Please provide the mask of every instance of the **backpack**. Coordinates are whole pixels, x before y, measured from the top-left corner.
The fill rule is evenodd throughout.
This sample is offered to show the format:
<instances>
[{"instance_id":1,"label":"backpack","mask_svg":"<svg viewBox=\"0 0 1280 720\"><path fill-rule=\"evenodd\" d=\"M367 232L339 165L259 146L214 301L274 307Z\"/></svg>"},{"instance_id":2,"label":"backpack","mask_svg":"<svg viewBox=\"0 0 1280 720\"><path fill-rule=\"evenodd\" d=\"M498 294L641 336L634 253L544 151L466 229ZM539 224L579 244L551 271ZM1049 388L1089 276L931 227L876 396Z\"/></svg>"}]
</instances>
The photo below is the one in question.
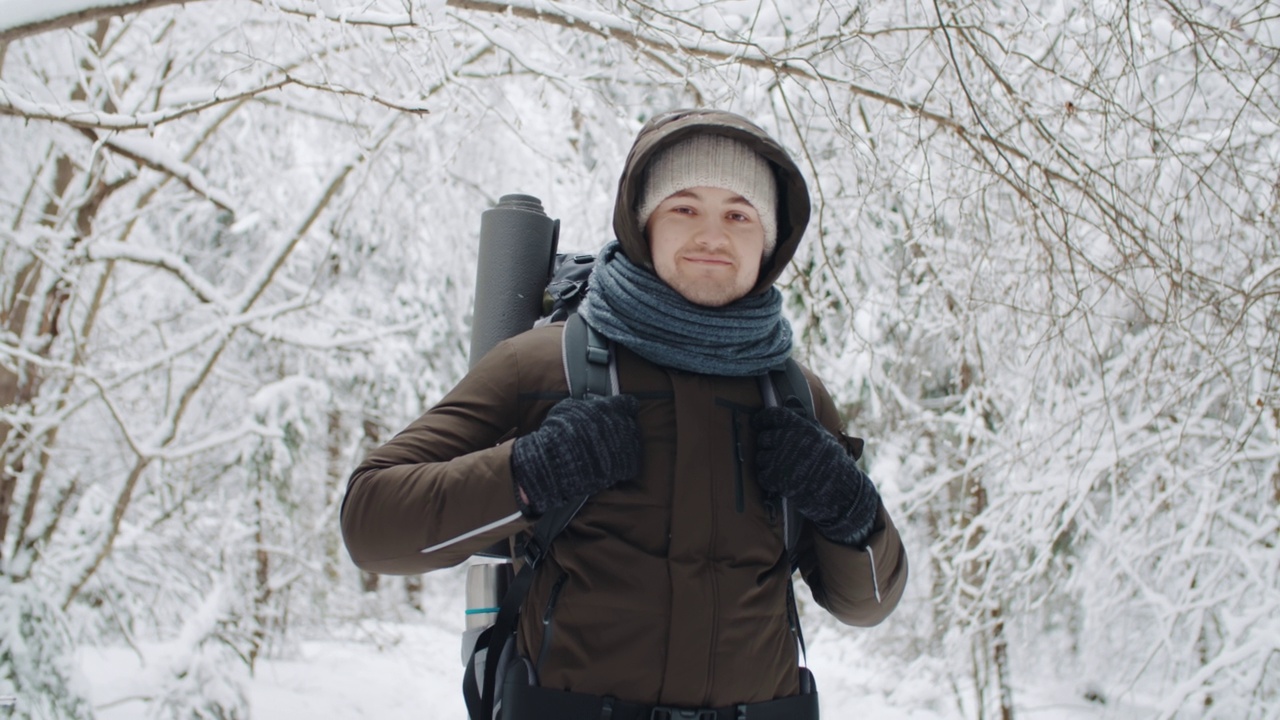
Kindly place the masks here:
<instances>
[{"instance_id":1,"label":"backpack","mask_svg":"<svg viewBox=\"0 0 1280 720\"><path fill-rule=\"evenodd\" d=\"M506 589L493 624L478 635L467 662L462 686L470 720L492 720L495 716L500 675L508 671L521 607L537 570L556 538L567 526L588 499L584 498L544 513L534 525L531 534L515 551L525 561ZM557 253L544 295L542 316L533 326L538 327L561 321L566 322L562 338L562 354L570 395L576 398L608 397L618 392L615 359L612 344L577 315L577 308L588 288L595 260L594 255ZM816 418L811 390L798 364L790 358L781 366L758 378L765 405L787 407L812 419ZM798 565L798 544L803 518L781 497L785 547L793 574ZM787 585L788 620L804 654L805 646L792 585ZM802 692L812 691L812 677L806 672L801 672Z\"/></svg>"}]
</instances>

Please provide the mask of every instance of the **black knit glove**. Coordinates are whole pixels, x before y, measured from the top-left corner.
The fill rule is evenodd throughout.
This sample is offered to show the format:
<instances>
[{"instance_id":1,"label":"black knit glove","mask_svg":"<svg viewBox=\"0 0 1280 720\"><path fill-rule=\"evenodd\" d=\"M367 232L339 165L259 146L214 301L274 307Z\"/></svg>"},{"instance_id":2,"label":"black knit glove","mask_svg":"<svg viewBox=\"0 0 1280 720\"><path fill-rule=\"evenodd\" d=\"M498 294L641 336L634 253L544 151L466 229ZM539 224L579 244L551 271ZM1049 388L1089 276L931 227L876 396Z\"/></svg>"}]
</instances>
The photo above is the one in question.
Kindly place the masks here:
<instances>
[{"instance_id":1,"label":"black knit glove","mask_svg":"<svg viewBox=\"0 0 1280 720\"><path fill-rule=\"evenodd\" d=\"M639 406L638 400L632 395L617 395L587 400L568 398L554 405L539 429L516 440L513 447L511 465L520 509L527 515L537 515L581 497L590 495L637 476L641 466L641 442L636 416Z\"/></svg>"},{"instance_id":2,"label":"black knit glove","mask_svg":"<svg viewBox=\"0 0 1280 720\"><path fill-rule=\"evenodd\" d=\"M752 425L757 434L756 465L759 485L767 491L788 498L802 515L809 519L825 537L846 545L862 547L870 536L879 505L879 496L870 479L858 469L853 458L830 432L810 419L784 407L767 407L753 414Z\"/></svg>"}]
</instances>

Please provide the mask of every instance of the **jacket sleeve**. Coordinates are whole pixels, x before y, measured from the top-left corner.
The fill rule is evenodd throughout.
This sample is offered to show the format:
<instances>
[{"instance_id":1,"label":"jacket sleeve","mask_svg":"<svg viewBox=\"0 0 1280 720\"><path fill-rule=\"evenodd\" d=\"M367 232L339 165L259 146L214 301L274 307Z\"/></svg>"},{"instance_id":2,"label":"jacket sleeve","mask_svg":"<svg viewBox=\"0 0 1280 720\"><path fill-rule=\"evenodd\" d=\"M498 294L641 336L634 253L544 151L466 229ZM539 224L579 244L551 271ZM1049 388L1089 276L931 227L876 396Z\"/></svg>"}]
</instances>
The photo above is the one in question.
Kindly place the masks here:
<instances>
[{"instance_id":1,"label":"jacket sleeve","mask_svg":"<svg viewBox=\"0 0 1280 720\"><path fill-rule=\"evenodd\" d=\"M817 602L843 623L859 626L872 626L884 620L896 607L904 591L908 575L907 557L901 538L882 502L865 549L848 546L826 539L807 522L800 538L799 570ZM843 424L828 392L817 378L806 371L814 397L815 413L822 425L844 441Z\"/></svg>"},{"instance_id":2,"label":"jacket sleeve","mask_svg":"<svg viewBox=\"0 0 1280 720\"><path fill-rule=\"evenodd\" d=\"M510 464L512 440L519 426L520 354L510 339L491 350L448 395L392 439L369 454L351 475L341 511L342 536L354 564L367 571L389 574L414 574L454 565L529 526L515 502Z\"/></svg>"}]
</instances>

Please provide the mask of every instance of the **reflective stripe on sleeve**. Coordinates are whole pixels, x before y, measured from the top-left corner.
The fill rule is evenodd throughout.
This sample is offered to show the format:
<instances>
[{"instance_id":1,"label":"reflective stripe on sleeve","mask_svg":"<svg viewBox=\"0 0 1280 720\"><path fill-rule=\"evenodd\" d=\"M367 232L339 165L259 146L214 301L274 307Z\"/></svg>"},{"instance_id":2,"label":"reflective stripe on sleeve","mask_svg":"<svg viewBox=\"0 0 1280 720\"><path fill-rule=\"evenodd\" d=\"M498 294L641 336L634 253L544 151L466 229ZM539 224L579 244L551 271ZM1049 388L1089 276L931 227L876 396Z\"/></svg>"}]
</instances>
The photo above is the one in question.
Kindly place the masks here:
<instances>
[{"instance_id":1,"label":"reflective stripe on sleeve","mask_svg":"<svg viewBox=\"0 0 1280 720\"><path fill-rule=\"evenodd\" d=\"M477 528L451 539L427 548L421 550L420 554L426 554L437 551L464 541L498 527L515 521L521 518L522 514L518 511L511 515Z\"/></svg>"}]
</instances>

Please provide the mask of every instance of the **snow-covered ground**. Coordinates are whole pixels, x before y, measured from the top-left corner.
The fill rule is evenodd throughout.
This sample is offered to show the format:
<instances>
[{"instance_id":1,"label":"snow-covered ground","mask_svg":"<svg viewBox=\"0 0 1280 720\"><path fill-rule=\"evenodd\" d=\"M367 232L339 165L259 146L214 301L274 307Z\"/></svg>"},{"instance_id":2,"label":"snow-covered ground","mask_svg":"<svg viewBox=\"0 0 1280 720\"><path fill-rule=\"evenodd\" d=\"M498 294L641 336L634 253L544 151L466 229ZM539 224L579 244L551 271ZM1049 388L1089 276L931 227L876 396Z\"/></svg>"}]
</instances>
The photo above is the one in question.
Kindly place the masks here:
<instances>
[{"instance_id":1,"label":"snow-covered ground","mask_svg":"<svg viewBox=\"0 0 1280 720\"><path fill-rule=\"evenodd\" d=\"M460 692L459 629L425 622L414 624L373 624L351 629L350 637L302 642L293 649L289 658L264 659L247 685L252 717L258 720L304 718L308 720L462 720L467 716ZM887 720L958 720L964 717L956 705L955 692L925 677L889 677L887 671L877 671L876 657L850 658L848 644L833 640L812 642L808 659L819 681L823 717ZM139 646L145 662L136 649L122 646L82 650L81 663L100 720L145 720L148 706L137 699L148 695L152 669L165 654L162 646ZM1084 699L1084 686L1065 678L1050 678L1017 694L1017 717L1021 720L1090 720L1151 717L1151 711L1113 701L1101 704Z\"/></svg>"},{"instance_id":2,"label":"snow-covered ground","mask_svg":"<svg viewBox=\"0 0 1280 720\"><path fill-rule=\"evenodd\" d=\"M379 592L328 598L325 627L290 630L288 642L257 661L255 675L241 677L252 720L465 720L460 643L465 608L460 592L467 568L461 566L422 575L417 596L424 609L413 610L404 601L403 586L396 578L385 578ZM804 620L808 663L817 678L823 715L827 720L970 720L975 717L972 688L952 686L935 657L908 658L912 624L926 621L921 592L911 588L897 612L880 626L869 629L844 627L816 606L805 584L797 581L797 596ZM1045 637L1034 643L1022 640L1010 648L1017 720L1143 720L1156 717L1158 702L1079 670L1059 669L1038 660L1055 652ZM173 694L172 665L179 657L190 663L190 642L178 637L168 643L146 642L80 649L78 663L98 720L154 720L156 707L146 701L165 687ZM235 656L208 654L204 663L239 664ZM206 673L222 682L236 673Z\"/></svg>"},{"instance_id":3,"label":"snow-covered ground","mask_svg":"<svg viewBox=\"0 0 1280 720\"><path fill-rule=\"evenodd\" d=\"M306 718L310 720L377 718L381 720L429 720L435 718L465 718L465 709L460 690L461 671L456 647L447 646L445 634L436 628L402 626L363 641L326 640L301 643L294 658L262 660L248 686L252 718ZM138 654L128 647L96 648L82 652L82 667L92 687L92 697L100 720L141 720L148 717L146 703L131 698L147 697L150 674Z\"/></svg>"}]
</instances>

